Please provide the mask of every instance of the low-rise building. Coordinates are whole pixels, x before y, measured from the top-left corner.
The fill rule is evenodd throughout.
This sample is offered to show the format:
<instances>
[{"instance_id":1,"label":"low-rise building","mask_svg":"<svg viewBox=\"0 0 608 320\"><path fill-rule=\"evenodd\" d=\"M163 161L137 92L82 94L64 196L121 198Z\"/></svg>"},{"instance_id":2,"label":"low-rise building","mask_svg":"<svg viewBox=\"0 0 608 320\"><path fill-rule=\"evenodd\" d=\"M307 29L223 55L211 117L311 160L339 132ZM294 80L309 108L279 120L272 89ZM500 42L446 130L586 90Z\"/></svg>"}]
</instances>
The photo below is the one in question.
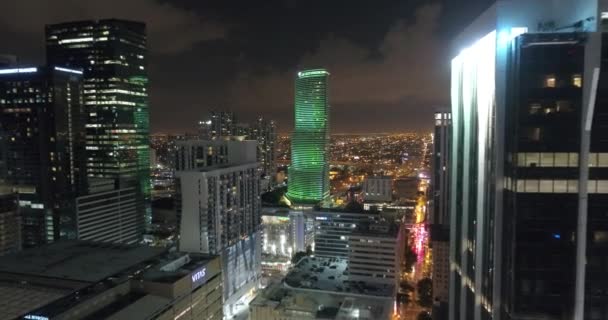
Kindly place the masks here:
<instances>
[{"instance_id":1,"label":"low-rise building","mask_svg":"<svg viewBox=\"0 0 608 320\"><path fill-rule=\"evenodd\" d=\"M273 284L260 293L249 305L251 320L272 320L295 319L301 320L314 319L334 319L338 320L373 319L381 320L390 319L392 312L392 299L387 299L383 297L373 296L352 295L338 292L312 290L304 290L289 288L280 284Z\"/></svg>"},{"instance_id":2,"label":"low-rise building","mask_svg":"<svg viewBox=\"0 0 608 320\"><path fill-rule=\"evenodd\" d=\"M175 252L169 253L164 249L133 245L80 241L64 241L2 257L0 264L0 319L34 319L39 320L62 319L177 319L184 320L222 318L222 287L219 257Z\"/></svg>"}]
</instances>

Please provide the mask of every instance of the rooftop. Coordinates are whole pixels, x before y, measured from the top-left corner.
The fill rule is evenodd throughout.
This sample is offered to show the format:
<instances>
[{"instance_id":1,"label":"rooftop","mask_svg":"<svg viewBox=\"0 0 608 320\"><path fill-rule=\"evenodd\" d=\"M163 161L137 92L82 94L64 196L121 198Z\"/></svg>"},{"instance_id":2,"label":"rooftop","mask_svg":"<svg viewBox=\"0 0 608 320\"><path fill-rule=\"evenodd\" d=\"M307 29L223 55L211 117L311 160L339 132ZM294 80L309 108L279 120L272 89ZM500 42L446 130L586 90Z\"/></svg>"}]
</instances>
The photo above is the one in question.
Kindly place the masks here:
<instances>
[{"instance_id":1,"label":"rooftop","mask_svg":"<svg viewBox=\"0 0 608 320\"><path fill-rule=\"evenodd\" d=\"M0 272L72 280L92 283L97 282L118 274L136 265L152 259L163 253L166 249L132 245L100 243L85 241L62 241L36 248L23 251L10 255L4 256L0 261Z\"/></svg>"},{"instance_id":2,"label":"rooftop","mask_svg":"<svg viewBox=\"0 0 608 320\"><path fill-rule=\"evenodd\" d=\"M376 237L385 237L394 238L398 236L399 230L399 224L394 222L388 222L384 221L379 223L360 223L357 227L352 234L354 235Z\"/></svg>"},{"instance_id":3,"label":"rooftop","mask_svg":"<svg viewBox=\"0 0 608 320\"><path fill-rule=\"evenodd\" d=\"M203 254L176 252L169 254L160 261L155 264L155 266L149 269L143 274L142 278L147 281L170 283L174 282L190 274L194 271L206 265L216 257Z\"/></svg>"},{"instance_id":4,"label":"rooftop","mask_svg":"<svg viewBox=\"0 0 608 320\"><path fill-rule=\"evenodd\" d=\"M331 292L338 294L372 296L388 298L392 296L394 287L387 285L371 285L361 282L350 282L348 276L348 264L346 259L337 258L315 257L307 257L300 260L298 264L291 270L285 278L285 282L287 286L298 289L310 289Z\"/></svg>"},{"instance_id":5,"label":"rooftop","mask_svg":"<svg viewBox=\"0 0 608 320\"><path fill-rule=\"evenodd\" d=\"M288 288L280 284L276 283L271 285L264 290L250 303L250 307L269 307L273 309L281 309L286 317L295 312L300 315L307 313L317 319L330 319L352 320L370 319L368 320L388 319L392 311L392 299L385 299L374 297L355 297L333 292L319 292L305 291Z\"/></svg>"}]
</instances>

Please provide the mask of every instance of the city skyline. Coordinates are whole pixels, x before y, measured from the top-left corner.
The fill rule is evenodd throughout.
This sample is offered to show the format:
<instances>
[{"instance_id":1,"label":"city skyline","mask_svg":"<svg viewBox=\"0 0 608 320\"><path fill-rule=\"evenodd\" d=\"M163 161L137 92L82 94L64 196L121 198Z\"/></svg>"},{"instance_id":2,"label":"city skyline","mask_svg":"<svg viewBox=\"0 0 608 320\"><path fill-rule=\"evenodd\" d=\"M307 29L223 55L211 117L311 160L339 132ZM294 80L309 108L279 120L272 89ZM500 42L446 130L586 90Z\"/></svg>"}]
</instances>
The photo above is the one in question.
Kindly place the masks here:
<instances>
[{"instance_id":1,"label":"city skyline","mask_svg":"<svg viewBox=\"0 0 608 320\"><path fill-rule=\"evenodd\" d=\"M252 122L261 114L277 122L279 133L290 133L293 125L293 89L290 85L298 69L325 68L333 71L332 117L334 133L398 132L407 127L417 131L430 131L432 126L425 121L437 108L449 106L449 95L441 88L449 85L449 60L443 56L454 28L462 28L492 0L467 1L464 5L452 0L443 0L422 6L419 1L402 1L384 0L359 6L324 2L279 1L263 6L243 1L228 4L206 4L184 0L167 3L139 0L126 3L74 3L64 0L48 4L40 1L31 0L0 4L0 35L7 40L0 45L0 54L15 54L24 65L40 65L44 60L44 51L40 42L45 24L87 19L118 18L146 22L149 29L149 55L150 97L151 131L172 133L195 132L198 121L212 109L231 110L242 115L242 121ZM310 10L320 15L315 28L305 28L298 22ZM365 124L358 123L358 117L369 119ZM1 12L16 12L9 17ZM243 17L242 12L249 12L251 17ZM28 17L19 17L24 12L29 12ZM256 35L260 32L266 35L261 39Z\"/></svg>"}]
</instances>

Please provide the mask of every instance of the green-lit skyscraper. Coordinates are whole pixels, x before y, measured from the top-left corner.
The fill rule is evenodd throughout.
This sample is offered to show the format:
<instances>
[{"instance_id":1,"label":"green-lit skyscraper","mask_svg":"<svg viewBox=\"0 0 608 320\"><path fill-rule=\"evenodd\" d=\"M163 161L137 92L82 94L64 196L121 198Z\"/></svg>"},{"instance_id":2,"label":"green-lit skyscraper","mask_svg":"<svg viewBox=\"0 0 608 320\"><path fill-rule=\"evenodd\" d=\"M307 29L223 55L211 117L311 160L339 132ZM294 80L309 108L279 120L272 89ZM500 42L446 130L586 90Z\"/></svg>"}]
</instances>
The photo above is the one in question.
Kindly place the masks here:
<instances>
[{"instance_id":1,"label":"green-lit skyscraper","mask_svg":"<svg viewBox=\"0 0 608 320\"><path fill-rule=\"evenodd\" d=\"M148 81L146 59L146 27L144 23L121 20L109 19L60 23L46 27L47 63L54 65L80 69L84 72L84 90L83 101L86 111L86 166L87 176L91 179L112 179L116 184L116 188L137 187L137 206L140 231L151 222L150 197L149 137Z\"/></svg>"},{"instance_id":2,"label":"green-lit skyscraper","mask_svg":"<svg viewBox=\"0 0 608 320\"><path fill-rule=\"evenodd\" d=\"M328 157L329 137L329 116L328 81L329 73L323 69L299 71L295 84L295 128L292 136L291 163L289 170L289 181L287 197L293 202L304 204L313 204L326 199L329 195Z\"/></svg>"}]
</instances>

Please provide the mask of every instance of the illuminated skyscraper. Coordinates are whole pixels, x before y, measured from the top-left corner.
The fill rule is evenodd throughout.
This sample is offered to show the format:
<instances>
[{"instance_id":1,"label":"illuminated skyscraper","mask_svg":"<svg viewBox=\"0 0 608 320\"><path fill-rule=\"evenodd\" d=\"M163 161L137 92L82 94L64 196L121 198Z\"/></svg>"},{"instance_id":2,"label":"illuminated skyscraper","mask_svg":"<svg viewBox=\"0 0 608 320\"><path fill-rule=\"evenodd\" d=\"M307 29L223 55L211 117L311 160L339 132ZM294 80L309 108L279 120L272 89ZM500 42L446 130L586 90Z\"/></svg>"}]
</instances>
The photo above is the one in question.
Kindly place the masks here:
<instances>
[{"instance_id":1,"label":"illuminated skyscraper","mask_svg":"<svg viewBox=\"0 0 608 320\"><path fill-rule=\"evenodd\" d=\"M329 167L328 163L329 131L329 107L328 82L329 72L323 69L299 71L295 84L295 128L292 136L291 163L289 170L289 181L287 197L295 203L312 204L322 201L329 196Z\"/></svg>"},{"instance_id":2,"label":"illuminated skyscraper","mask_svg":"<svg viewBox=\"0 0 608 320\"><path fill-rule=\"evenodd\" d=\"M86 110L86 133L87 175L92 178L110 178L115 180L118 188L136 186L138 198L137 205L140 216L141 232L151 221L150 194L149 141L149 116L147 87L148 81L146 61L146 29L144 23L110 19L104 20L70 22L46 26L47 60L49 64L81 69L84 73L84 103Z\"/></svg>"},{"instance_id":3,"label":"illuminated skyscraper","mask_svg":"<svg viewBox=\"0 0 608 320\"><path fill-rule=\"evenodd\" d=\"M451 112L442 110L435 112L434 116L435 122L434 129L432 174L432 209L430 217L431 229L431 240L433 264L433 293L434 299L433 318L439 320L447 319L447 310L449 283L449 185L449 163L451 131Z\"/></svg>"},{"instance_id":4,"label":"illuminated skyscraper","mask_svg":"<svg viewBox=\"0 0 608 320\"><path fill-rule=\"evenodd\" d=\"M608 58L608 36L600 31L608 25L606 1L578 0L542 1L511 0L496 2L458 38L458 52L452 61L452 122L450 246L450 319L468 320L577 319L608 319L608 280L605 276L608 251L608 228L605 221L608 204L608 89L608 75L605 69Z\"/></svg>"},{"instance_id":5,"label":"illuminated skyscraper","mask_svg":"<svg viewBox=\"0 0 608 320\"><path fill-rule=\"evenodd\" d=\"M55 241L59 238L74 238L76 220L73 199L82 188L84 179L84 139L83 108L81 103L82 81L82 72L60 67L31 67L23 68L0 69L0 127L1 171L2 179L18 192L22 227L23 247L32 247Z\"/></svg>"}]
</instances>

